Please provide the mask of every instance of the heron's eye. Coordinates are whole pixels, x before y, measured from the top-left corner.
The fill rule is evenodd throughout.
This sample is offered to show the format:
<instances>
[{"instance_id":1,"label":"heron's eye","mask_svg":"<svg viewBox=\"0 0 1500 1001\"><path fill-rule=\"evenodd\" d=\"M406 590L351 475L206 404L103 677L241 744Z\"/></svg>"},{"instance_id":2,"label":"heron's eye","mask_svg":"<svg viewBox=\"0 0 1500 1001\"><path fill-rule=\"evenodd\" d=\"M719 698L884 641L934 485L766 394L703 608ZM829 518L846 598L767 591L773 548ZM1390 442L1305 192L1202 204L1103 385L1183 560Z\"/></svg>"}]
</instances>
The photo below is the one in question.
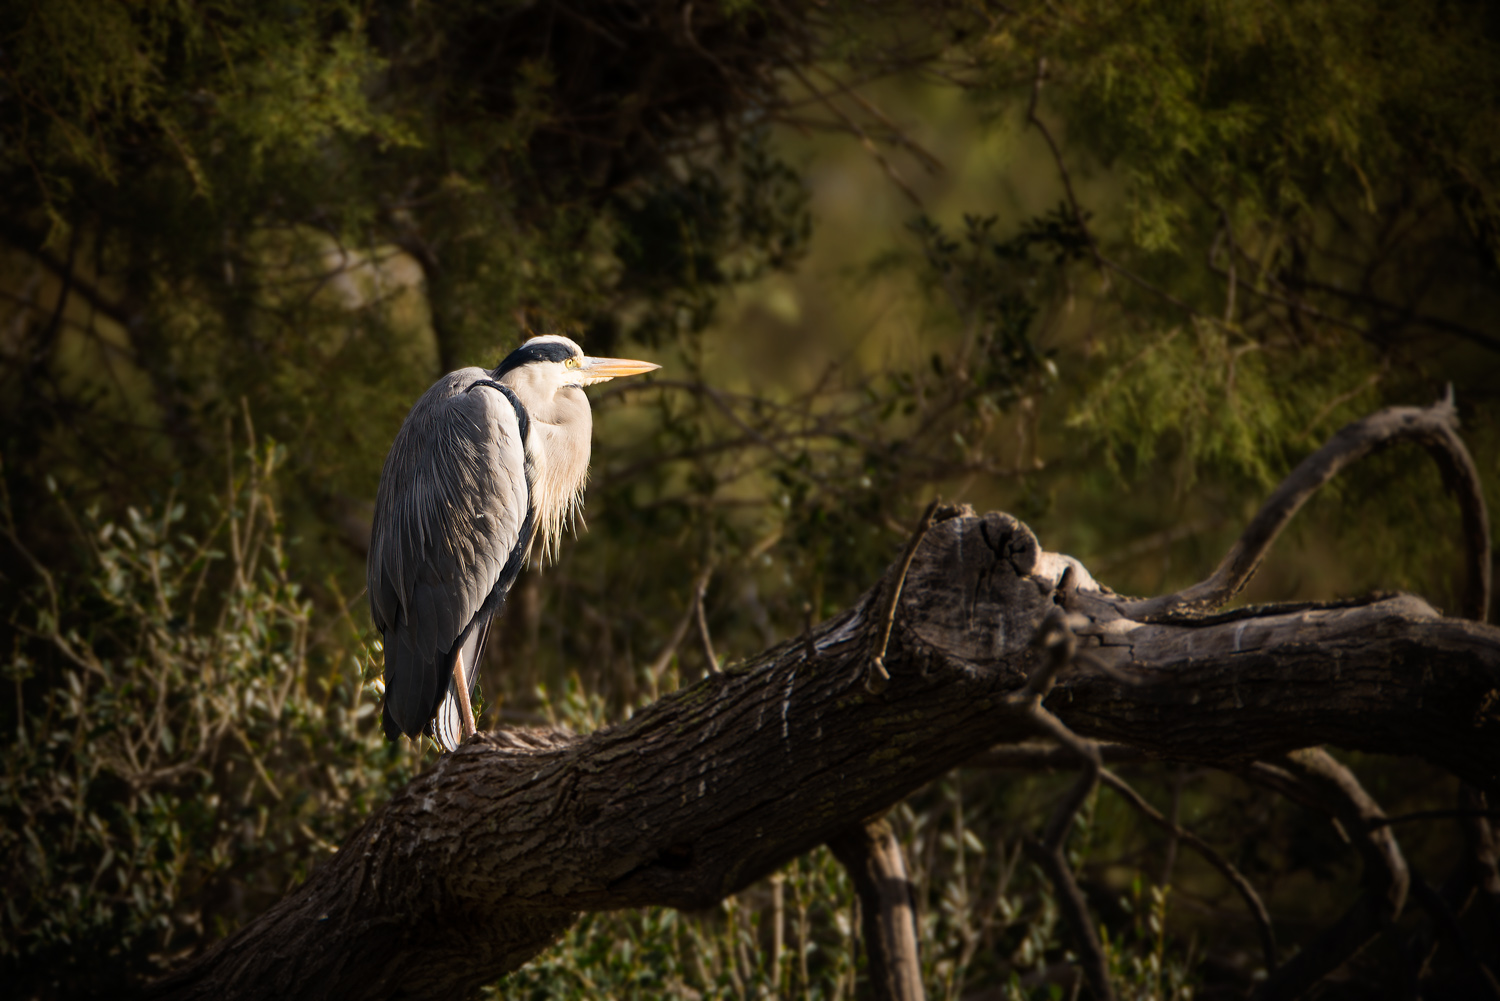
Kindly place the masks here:
<instances>
[{"instance_id":1,"label":"heron's eye","mask_svg":"<svg viewBox=\"0 0 1500 1001\"><path fill-rule=\"evenodd\" d=\"M572 369L576 369L580 367L580 360L576 357L567 357L564 362L566 368Z\"/></svg>"}]
</instances>

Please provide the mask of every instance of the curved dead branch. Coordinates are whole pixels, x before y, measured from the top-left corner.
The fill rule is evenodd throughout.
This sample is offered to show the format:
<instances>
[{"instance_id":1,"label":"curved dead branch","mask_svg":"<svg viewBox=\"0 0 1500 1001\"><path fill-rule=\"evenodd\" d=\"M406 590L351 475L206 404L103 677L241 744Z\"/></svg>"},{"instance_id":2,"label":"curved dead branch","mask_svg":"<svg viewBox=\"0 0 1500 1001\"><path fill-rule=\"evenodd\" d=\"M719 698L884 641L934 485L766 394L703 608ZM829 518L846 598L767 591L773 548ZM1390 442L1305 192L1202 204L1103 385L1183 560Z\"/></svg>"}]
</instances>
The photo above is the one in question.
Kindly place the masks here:
<instances>
[{"instance_id":1,"label":"curved dead branch","mask_svg":"<svg viewBox=\"0 0 1500 1001\"><path fill-rule=\"evenodd\" d=\"M1248 778L1279 791L1301 804L1329 815L1359 851L1363 861L1364 893L1336 923L1281 967L1272 970L1255 995L1267 1001L1299 997L1327 975L1337 969L1400 916L1405 904L1411 877L1392 830L1381 822L1386 816L1346 767L1320 748L1308 748L1268 762L1258 762L1244 772Z\"/></svg>"},{"instance_id":2,"label":"curved dead branch","mask_svg":"<svg viewBox=\"0 0 1500 1001\"><path fill-rule=\"evenodd\" d=\"M1200 613L1214 610L1232 599L1252 577L1275 539L1307 500L1341 470L1380 449L1400 441L1414 441L1424 446L1438 465L1446 486L1460 504L1464 528L1467 575L1461 613L1464 618L1485 622L1490 602L1491 582L1491 542L1487 511L1478 474L1472 459L1457 431L1457 413L1450 390L1449 397L1427 408L1391 407L1346 426L1321 448L1305 459L1276 489L1209 578L1174 594L1121 603L1122 614L1141 621L1178 613Z\"/></svg>"}]
</instances>

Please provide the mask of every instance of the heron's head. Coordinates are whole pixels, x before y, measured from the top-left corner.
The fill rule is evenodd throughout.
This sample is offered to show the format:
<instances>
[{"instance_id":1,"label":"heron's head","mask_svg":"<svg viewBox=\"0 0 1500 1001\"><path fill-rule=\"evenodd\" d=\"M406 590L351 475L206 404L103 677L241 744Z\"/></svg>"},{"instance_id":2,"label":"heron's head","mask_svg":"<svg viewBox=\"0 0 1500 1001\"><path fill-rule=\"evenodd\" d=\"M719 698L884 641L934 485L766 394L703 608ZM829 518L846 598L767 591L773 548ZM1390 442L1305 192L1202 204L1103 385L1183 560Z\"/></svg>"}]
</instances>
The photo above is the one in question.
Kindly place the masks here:
<instances>
[{"instance_id":1,"label":"heron's head","mask_svg":"<svg viewBox=\"0 0 1500 1001\"><path fill-rule=\"evenodd\" d=\"M618 377L646 373L660 368L658 364L627 359L586 356L579 345L569 338L558 335L543 335L531 338L507 356L493 372L491 377L516 391L525 405L530 403L527 397L549 399L562 389L586 387Z\"/></svg>"},{"instance_id":2,"label":"heron's head","mask_svg":"<svg viewBox=\"0 0 1500 1001\"><path fill-rule=\"evenodd\" d=\"M583 387L620 377L653 371L661 367L651 362L587 356L573 340L556 334L533 337L505 358L491 374L492 379L514 392L528 414L530 429L526 443L531 501L538 519L533 544L539 540L544 556L555 556L564 525L577 523L589 461L592 418Z\"/></svg>"}]
</instances>

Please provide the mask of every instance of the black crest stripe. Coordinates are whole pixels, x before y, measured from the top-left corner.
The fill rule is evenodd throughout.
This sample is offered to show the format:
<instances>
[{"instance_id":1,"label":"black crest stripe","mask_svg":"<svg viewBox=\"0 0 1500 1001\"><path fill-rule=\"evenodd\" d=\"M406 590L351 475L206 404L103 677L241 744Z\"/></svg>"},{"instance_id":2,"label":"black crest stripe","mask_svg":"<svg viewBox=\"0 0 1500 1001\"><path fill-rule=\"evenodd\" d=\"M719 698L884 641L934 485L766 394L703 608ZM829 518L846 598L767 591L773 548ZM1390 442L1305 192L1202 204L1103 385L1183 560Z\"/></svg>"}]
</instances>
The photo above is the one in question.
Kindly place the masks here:
<instances>
[{"instance_id":1,"label":"black crest stripe","mask_svg":"<svg viewBox=\"0 0 1500 1001\"><path fill-rule=\"evenodd\" d=\"M550 361L561 362L574 355L572 349L566 344L548 341L540 343L526 344L510 353L492 373L493 378L500 378L513 369L532 362Z\"/></svg>"}]
</instances>

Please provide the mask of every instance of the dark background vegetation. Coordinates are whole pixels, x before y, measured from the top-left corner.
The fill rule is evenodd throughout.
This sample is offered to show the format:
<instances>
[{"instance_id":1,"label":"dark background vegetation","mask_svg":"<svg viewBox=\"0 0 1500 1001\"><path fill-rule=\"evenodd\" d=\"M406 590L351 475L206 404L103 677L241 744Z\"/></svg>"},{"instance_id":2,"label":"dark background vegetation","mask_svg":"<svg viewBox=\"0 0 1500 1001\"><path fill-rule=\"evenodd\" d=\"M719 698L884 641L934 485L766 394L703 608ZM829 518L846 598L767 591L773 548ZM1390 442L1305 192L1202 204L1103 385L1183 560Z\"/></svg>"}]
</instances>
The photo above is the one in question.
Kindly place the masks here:
<instances>
[{"instance_id":1,"label":"dark background vegetation","mask_svg":"<svg viewBox=\"0 0 1500 1001\"><path fill-rule=\"evenodd\" d=\"M361 591L368 520L383 454L413 399L447 368L494 363L531 329L569 331L591 352L653 358L661 374L597 390L589 531L522 578L484 667L487 724L598 725L703 672L708 653L685 624L700 580L718 657L744 657L840 609L875 579L932 495L1009 510L1120 592L1157 593L1203 576L1277 477L1345 421L1388 403L1429 403L1454 385L1469 444L1494 493L1500 437L1500 25L1494 4L1421 0L995 3L551 2L52 0L0 5L0 452L3 463L0 835L0 974L18 997L112 996L220 937L274 901L434 752L378 739L378 655ZM848 882L824 851L711 913L589 916L556 949L495 988L496 996L856 996L859 970ZM1018 850L1067 778L963 769L902 805L896 819L919 884L925 980L931 997L1042 998L1070 981L1053 899ZM1101 790L1071 844L1125 998L1242 997L1258 975L1255 934L1226 883ZM1312 504L1250 589L1255 601L1409 588L1450 609L1456 605L1458 522L1426 460L1400 449L1355 470ZM1359 863L1327 821L1224 774L1140 765L1130 776L1159 807L1219 847L1263 889L1286 944L1327 923L1355 891ZM1459 996L1453 957L1414 916L1322 990L1337 997ZM1388 812L1452 806L1457 781L1409 760L1345 756ZM1429 882L1447 877L1463 845L1455 822L1404 825L1403 848ZM1495 927L1475 908L1461 914L1494 965Z\"/></svg>"}]
</instances>

